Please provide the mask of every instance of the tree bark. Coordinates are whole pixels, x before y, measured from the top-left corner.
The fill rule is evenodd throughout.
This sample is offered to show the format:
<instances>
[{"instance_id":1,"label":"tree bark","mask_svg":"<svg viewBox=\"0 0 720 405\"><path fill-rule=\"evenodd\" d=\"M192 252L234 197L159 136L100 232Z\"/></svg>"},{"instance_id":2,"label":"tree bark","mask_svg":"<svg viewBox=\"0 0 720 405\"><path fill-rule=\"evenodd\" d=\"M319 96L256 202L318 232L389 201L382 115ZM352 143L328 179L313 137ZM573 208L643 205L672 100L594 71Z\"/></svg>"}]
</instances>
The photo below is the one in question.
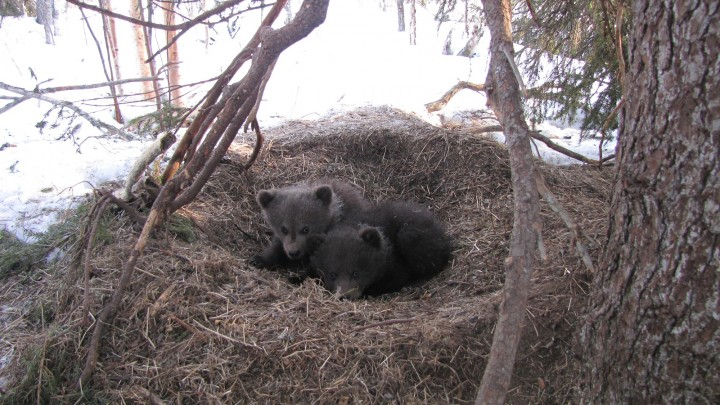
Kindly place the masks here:
<instances>
[{"instance_id":1,"label":"tree bark","mask_svg":"<svg viewBox=\"0 0 720 405\"><path fill-rule=\"evenodd\" d=\"M580 338L585 361L583 399L585 403L720 403L720 91L720 45L720 13L717 1L659 1L641 0L633 3L633 26L628 45L629 59L625 88L626 101L621 111L616 182L611 204L608 239L594 283L590 310Z\"/></svg>"},{"instance_id":2,"label":"tree bark","mask_svg":"<svg viewBox=\"0 0 720 405\"><path fill-rule=\"evenodd\" d=\"M154 75L151 70L149 62L147 62L148 56L144 29L141 25L133 24L133 31L136 53L139 72L141 77L153 77ZM132 0L130 5L131 16L139 20L144 20L141 0ZM148 101L154 99L156 95L152 82L147 81L142 83L142 88L143 98Z\"/></svg>"},{"instance_id":3,"label":"tree bark","mask_svg":"<svg viewBox=\"0 0 720 405\"><path fill-rule=\"evenodd\" d=\"M44 27L46 39L46 44L54 45L54 34L53 30L54 24L55 9L54 0L38 0L36 4L37 4L37 15L36 22Z\"/></svg>"},{"instance_id":4,"label":"tree bark","mask_svg":"<svg viewBox=\"0 0 720 405\"><path fill-rule=\"evenodd\" d=\"M404 32L405 30L405 26L404 5L404 0L397 0L398 23L398 31L400 32Z\"/></svg>"},{"instance_id":5,"label":"tree bark","mask_svg":"<svg viewBox=\"0 0 720 405\"><path fill-rule=\"evenodd\" d=\"M490 64L485 86L488 102L503 127L509 151L514 202L514 221L510 244L509 257L505 260L506 272L502 303L489 357L475 403L479 405L504 403L511 379L529 294L533 269L534 253L538 245L541 226L539 214L539 196L535 180L536 176L530 142L530 131L526 123L521 102L520 87L508 57L514 56L511 34L511 15L510 0L483 0L485 15L491 32L490 55Z\"/></svg>"},{"instance_id":6,"label":"tree bark","mask_svg":"<svg viewBox=\"0 0 720 405\"><path fill-rule=\"evenodd\" d=\"M409 0L410 8L410 31L409 35L410 41L410 45L416 45L417 39L416 41L417 32L416 9L416 0Z\"/></svg>"},{"instance_id":7,"label":"tree bark","mask_svg":"<svg viewBox=\"0 0 720 405\"><path fill-rule=\"evenodd\" d=\"M166 30L166 43L170 44L167 50L168 72L168 84L170 100L171 105L180 107L183 106L181 89L180 84L180 61L178 43L173 41L176 35L176 30ZM175 26L175 2L169 2L164 10L165 24L171 26Z\"/></svg>"}]
</instances>

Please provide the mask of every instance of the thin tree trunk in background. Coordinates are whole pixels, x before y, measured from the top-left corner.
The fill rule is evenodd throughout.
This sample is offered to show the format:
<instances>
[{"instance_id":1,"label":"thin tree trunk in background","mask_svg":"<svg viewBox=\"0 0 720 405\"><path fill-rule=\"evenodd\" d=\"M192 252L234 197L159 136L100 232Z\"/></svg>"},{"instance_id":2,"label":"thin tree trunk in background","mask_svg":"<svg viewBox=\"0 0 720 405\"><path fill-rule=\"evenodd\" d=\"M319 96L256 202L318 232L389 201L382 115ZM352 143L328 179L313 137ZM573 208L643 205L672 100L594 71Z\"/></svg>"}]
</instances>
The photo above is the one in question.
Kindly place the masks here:
<instances>
[{"instance_id":1,"label":"thin tree trunk in background","mask_svg":"<svg viewBox=\"0 0 720 405\"><path fill-rule=\"evenodd\" d=\"M404 5L404 0L397 0L398 24L398 31L400 32L404 32L406 28L405 27Z\"/></svg>"},{"instance_id":2,"label":"thin tree trunk in background","mask_svg":"<svg viewBox=\"0 0 720 405\"><path fill-rule=\"evenodd\" d=\"M453 29L451 28L448 33L445 40L442 53L444 55L452 55L452 39Z\"/></svg>"},{"instance_id":3,"label":"thin tree trunk in background","mask_svg":"<svg viewBox=\"0 0 720 405\"><path fill-rule=\"evenodd\" d=\"M409 0L410 6L410 45L416 45L417 28L416 15L416 0Z\"/></svg>"},{"instance_id":4,"label":"thin tree trunk in background","mask_svg":"<svg viewBox=\"0 0 720 405\"><path fill-rule=\"evenodd\" d=\"M286 25L292 21L293 15L292 10L291 3L289 0L285 5L284 9L286 14L285 21L284 20L285 25Z\"/></svg>"},{"instance_id":5,"label":"thin tree trunk in background","mask_svg":"<svg viewBox=\"0 0 720 405\"><path fill-rule=\"evenodd\" d=\"M157 69L154 57L148 60L148 64L150 68L152 75L155 79L152 83L155 96L156 108L159 112L162 108L162 99L160 91L161 89L160 82L157 76ZM152 29L149 25L143 29L145 40L144 41L148 55L153 55L152 41L151 39L153 34ZM147 22L153 22L153 8L152 1L148 1L147 12ZM141 12L141 16L144 17L145 13ZM139 0L140 5L142 6L141 0Z\"/></svg>"},{"instance_id":6,"label":"thin tree trunk in background","mask_svg":"<svg viewBox=\"0 0 720 405\"><path fill-rule=\"evenodd\" d=\"M491 33L490 62L485 85L488 102L503 127L509 152L514 202L514 220L509 255L505 262L506 272L502 303L500 307L491 350L475 403L479 405L503 404L510 384L527 305L533 270L534 254L539 243L541 224L539 213L539 200L534 163L530 142L530 132L524 116L519 85L508 58L514 56L511 34L511 13L510 0L483 0L485 16Z\"/></svg>"},{"instance_id":7,"label":"thin tree trunk in background","mask_svg":"<svg viewBox=\"0 0 720 405\"><path fill-rule=\"evenodd\" d=\"M54 24L54 0L37 0L37 10L36 8L37 15L36 22L44 26L46 40L46 44L53 45L55 44L54 39L54 34L53 30Z\"/></svg>"},{"instance_id":8,"label":"thin tree trunk in background","mask_svg":"<svg viewBox=\"0 0 720 405\"><path fill-rule=\"evenodd\" d=\"M720 12L717 1L660 1L640 0L633 3L633 22L628 43L629 54L625 85L625 102L621 112L615 189L611 200L608 238L594 282L588 316L580 337L584 369L583 401L587 403L686 404L720 403L720 91L720 46Z\"/></svg>"},{"instance_id":9,"label":"thin tree trunk in background","mask_svg":"<svg viewBox=\"0 0 720 405\"><path fill-rule=\"evenodd\" d=\"M473 24L472 30L466 44L457 56L471 57L473 55L476 48L482 36L482 27L478 21L477 23Z\"/></svg>"},{"instance_id":10,"label":"thin tree trunk in background","mask_svg":"<svg viewBox=\"0 0 720 405\"><path fill-rule=\"evenodd\" d=\"M150 65L147 61L148 57L144 31L143 27L133 23L133 30L135 46L139 71L141 77L152 77L153 73L151 70ZM140 0L132 0L131 5L131 16L139 20L144 20L142 4ZM146 100L152 100L155 96L153 84L152 82L142 82L142 86L143 98Z\"/></svg>"},{"instance_id":11,"label":"thin tree trunk in background","mask_svg":"<svg viewBox=\"0 0 720 405\"><path fill-rule=\"evenodd\" d=\"M183 106L182 95L180 85L180 62L178 42L174 42L167 50L168 72L168 82L170 101L171 105L178 106ZM164 10L165 16L165 23L170 26L175 25L175 2L169 2ZM175 30L166 30L166 43L170 43L177 34Z\"/></svg>"},{"instance_id":12,"label":"thin tree trunk in background","mask_svg":"<svg viewBox=\"0 0 720 405\"><path fill-rule=\"evenodd\" d=\"M118 51L115 28L114 19L104 15L102 16L103 28L103 36L105 40L106 50L108 59L107 63L107 67L105 71L108 81L113 82L121 79L118 58ZM124 122L118 98L118 88L121 93L121 87L111 84L109 87L113 101L114 111L114 118L119 124ZM108 10L112 10L112 5L110 0L99 0L99 6L104 9ZM101 53L103 52L99 49Z\"/></svg>"},{"instance_id":13,"label":"thin tree trunk in background","mask_svg":"<svg viewBox=\"0 0 720 405\"><path fill-rule=\"evenodd\" d=\"M122 80L119 58L119 46L117 40L117 34L115 20L114 18L108 16L104 16L104 22L107 24L105 33L106 35L106 39L109 49L109 59L111 63L113 75L112 76L114 80ZM101 0L101 7L111 11L113 7L111 0ZM116 90L119 95L123 95L123 90L122 86L117 86Z\"/></svg>"}]
</instances>

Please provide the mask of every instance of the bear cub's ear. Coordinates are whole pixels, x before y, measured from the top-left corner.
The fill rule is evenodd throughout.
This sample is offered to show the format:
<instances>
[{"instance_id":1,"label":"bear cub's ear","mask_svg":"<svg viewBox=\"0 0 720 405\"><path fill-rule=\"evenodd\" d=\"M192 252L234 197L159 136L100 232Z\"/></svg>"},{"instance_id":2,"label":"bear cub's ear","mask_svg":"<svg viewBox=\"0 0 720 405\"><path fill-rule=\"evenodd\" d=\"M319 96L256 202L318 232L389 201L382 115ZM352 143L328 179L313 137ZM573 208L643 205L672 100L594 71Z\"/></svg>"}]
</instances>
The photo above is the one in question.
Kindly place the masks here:
<instances>
[{"instance_id":1,"label":"bear cub's ear","mask_svg":"<svg viewBox=\"0 0 720 405\"><path fill-rule=\"evenodd\" d=\"M275 192L270 190L262 190L258 193L257 197L257 201L259 205L263 208L265 208L274 200L275 196Z\"/></svg>"},{"instance_id":2,"label":"bear cub's ear","mask_svg":"<svg viewBox=\"0 0 720 405\"><path fill-rule=\"evenodd\" d=\"M382 236L377 228L367 227L360 230L360 236L362 240L372 246L373 248L380 249L382 245Z\"/></svg>"},{"instance_id":3,"label":"bear cub's ear","mask_svg":"<svg viewBox=\"0 0 720 405\"><path fill-rule=\"evenodd\" d=\"M314 193L317 199L319 199L325 206L329 206L332 200L333 194L331 187L327 185L323 185L316 188Z\"/></svg>"}]
</instances>

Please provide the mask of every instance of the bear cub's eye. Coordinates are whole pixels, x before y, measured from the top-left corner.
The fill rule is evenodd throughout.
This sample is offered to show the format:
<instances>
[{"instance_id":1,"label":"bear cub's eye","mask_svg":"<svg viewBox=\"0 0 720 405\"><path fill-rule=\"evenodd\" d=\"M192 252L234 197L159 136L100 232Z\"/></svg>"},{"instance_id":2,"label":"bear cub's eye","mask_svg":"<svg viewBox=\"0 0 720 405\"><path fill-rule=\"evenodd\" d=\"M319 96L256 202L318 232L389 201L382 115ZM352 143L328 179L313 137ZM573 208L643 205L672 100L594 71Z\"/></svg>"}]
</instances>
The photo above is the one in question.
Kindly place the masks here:
<instances>
[{"instance_id":1,"label":"bear cub's eye","mask_svg":"<svg viewBox=\"0 0 720 405\"><path fill-rule=\"evenodd\" d=\"M329 278L332 282L333 281L336 279L336 273L331 273L329 274Z\"/></svg>"},{"instance_id":2,"label":"bear cub's eye","mask_svg":"<svg viewBox=\"0 0 720 405\"><path fill-rule=\"evenodd\" d=\"M283 235L287 235L288 233L288 229L284 226L282 226L280 230Z\"/></svg>"},{"instance_id":3,"label":"bear cub's eye","mask_svg":"<svg viewBox=\"0 0 720 405\"><path fill-rule=\"evenodd\" d=\"M300 233L304 235L308 234L310 230L309 227L306 226L304 227L300 230Z\"/></svg>"},{"instance_id":4,"label":"bear cub's eye","mask_svg":"<svg viewBox=\"0 0 720 405\"><path fill-rule=\"evenodd\" d=\"M360 275L358 271L356 271L352 273L352 278L355 279L359 278L359 274Z\"/></svg>"}]
</instances>

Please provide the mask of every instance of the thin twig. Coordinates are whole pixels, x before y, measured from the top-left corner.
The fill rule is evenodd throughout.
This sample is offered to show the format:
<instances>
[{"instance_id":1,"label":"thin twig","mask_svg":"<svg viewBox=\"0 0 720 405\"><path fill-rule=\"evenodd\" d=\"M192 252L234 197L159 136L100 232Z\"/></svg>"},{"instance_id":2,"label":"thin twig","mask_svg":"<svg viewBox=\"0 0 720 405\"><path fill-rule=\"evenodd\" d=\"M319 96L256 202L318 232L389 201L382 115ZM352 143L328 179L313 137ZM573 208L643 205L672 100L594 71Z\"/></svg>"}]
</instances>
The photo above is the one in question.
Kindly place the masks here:
<instances>
[{"instance_id":1,"label":"thin twig","mask_svg":"<svg viewBox=\"0 0 720 405\"><path fill-rule=\"evenodd\" d=\"M461 81L452 87L436 101L425 104L426 112L434 112L444 108L451 99L456 94L461 90L465 89L469 89L478 92L485 92L485 84L477 84L465 81Z\"/></svg>"},{"instance_id":2,"label":"thin twig","mask_svg":"<svg viewBox=\"0 0 720 405\"><path fill-rule=\"evenodd\" d=\"M582 242L581 231L569 213L564 208L554 195L549 189L540 171L535 171L535 181L539 192L542 197L548 204L554 212L556 212L563 221L571 233L574 241L575 247L584 264L591 273L594 273L594 266L587 249Z\"/></svg>"},{"instance_id":3,"label":"thin twig","mask_svg":"<svg viewBox=\"0 0 720 405\"><path fill-rule=\"evenodd\" d=\"M384 326L401 323L407 323L416 321L418 319L414 318L409 318L393 319L366 325L352 329L352 332L356 332L375 327Z\"/></svg>"},{"instance_id":4,"label":"thin twig","mask_svg":"<svg viewBox=\"0 0 720 405\"><path fill-rule=\"evenodd\" d=\"M25 96L27 96L50 103L56 106L67 108L75 112L91 124L102 131L121 136L122 136L131 140L132 136L117 128L103 122L95 118L72 103L68 101L58 100L30 91L0 82L0 88L9 91Z\"/></svg>"}]
</instances>

